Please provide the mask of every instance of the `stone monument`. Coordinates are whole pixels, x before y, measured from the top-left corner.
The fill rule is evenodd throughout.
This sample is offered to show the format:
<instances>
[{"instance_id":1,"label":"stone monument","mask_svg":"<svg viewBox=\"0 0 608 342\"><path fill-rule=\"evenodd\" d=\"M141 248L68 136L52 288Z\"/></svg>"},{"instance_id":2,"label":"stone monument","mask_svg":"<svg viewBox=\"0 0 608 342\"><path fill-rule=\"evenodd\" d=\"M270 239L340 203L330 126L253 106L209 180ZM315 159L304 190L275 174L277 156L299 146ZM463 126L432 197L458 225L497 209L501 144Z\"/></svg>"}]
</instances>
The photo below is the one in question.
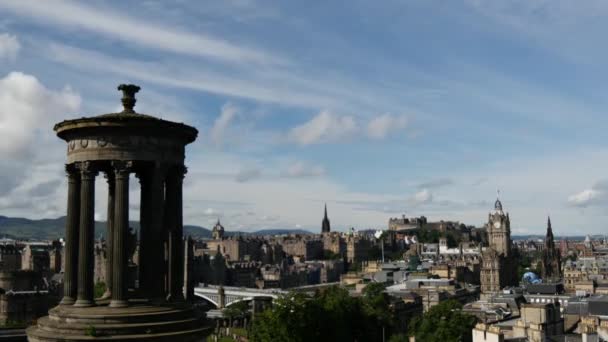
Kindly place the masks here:
<instances>
[{"instance_id":1,"label":"stone monument","mask_svg":"<svg viewBox=\"0 0 608 342\"><path fill-rule=\"evenodd\" d=\"M140 90L139 86L122 84L117 89L123 92L122 103L125 109L121 112L60 122L53 127L59 138L67 141L67 165L68 195L66 229L64 295L60 305L50 310L49 315L38 320L37 325L26 329L29 341L76 341L96 339L110 340L201 341L211 332L203 313L198 312L183 296L190 291L184 288L184 249L182 213L182 184L186 171L184 164L185 146L196 139L198 131L193 127L134 112L135 94ZM95 177L104 173L108 185L107 236L107 290L101 298L94 298L94 229ZM137 177L141 185L138 285L129 287L127 263L130 246L129 225L129 182L131 173Z\"/></svg>"}]
</instances>

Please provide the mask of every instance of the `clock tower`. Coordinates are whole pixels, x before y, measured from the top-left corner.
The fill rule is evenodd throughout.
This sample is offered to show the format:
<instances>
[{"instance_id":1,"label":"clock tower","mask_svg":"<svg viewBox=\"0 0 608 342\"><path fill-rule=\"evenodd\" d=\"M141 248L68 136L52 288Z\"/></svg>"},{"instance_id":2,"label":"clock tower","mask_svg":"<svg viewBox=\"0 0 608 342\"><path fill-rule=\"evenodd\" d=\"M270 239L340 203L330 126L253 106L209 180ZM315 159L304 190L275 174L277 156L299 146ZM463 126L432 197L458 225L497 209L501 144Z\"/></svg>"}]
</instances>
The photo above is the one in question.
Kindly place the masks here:
<instances>
[{"instance_id":1,"label":"clock tower","mask_svg":"<svg viewBox=\"0 0 608 342\"><path fill-rule=\"evenodd\" d=\"M497 198L494 210L490 212L488 222L486 225L489 246L495 250L498 254L502 254L507 257L511 255L510 219L508 213L504 213L501 201Z\"/></svg>"},{"instance_id":2,"label":"clock tower","mask_svg":"<svg viewBox=\"0 0 608 342\"><path fill-rule=\"evenodd\" d=\"M493 210L489 213L488 220L485 226L488 240L488 247L482 252L482 266L480 272L481 291L483 295L491 295L496 293L505 287L517 285L517 275L516 277L517 263L516 256L511 247L510 220L508 213L504 213L501 201L497 199Z\"/></svg>"}]
</instances>

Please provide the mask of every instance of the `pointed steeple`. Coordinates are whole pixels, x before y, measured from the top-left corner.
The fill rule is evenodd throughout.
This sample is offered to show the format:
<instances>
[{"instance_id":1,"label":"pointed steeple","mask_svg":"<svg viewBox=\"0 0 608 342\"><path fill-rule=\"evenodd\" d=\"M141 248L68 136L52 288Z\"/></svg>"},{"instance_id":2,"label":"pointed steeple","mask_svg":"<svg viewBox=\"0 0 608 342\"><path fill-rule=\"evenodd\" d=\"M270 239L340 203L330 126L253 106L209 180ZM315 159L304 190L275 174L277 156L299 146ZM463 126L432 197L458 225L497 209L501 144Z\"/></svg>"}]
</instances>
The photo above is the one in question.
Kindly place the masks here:
<instances>
[{"instance_id":1,"label":"pointed steeple","mask_svg":"<svg viewBox=\"0 0 608 342\"><path fill-rule=\"evenodd\" d=\"M548 217L547 224L547 228L545 240L545 250L552 254L553 254L553 250L555 247L554 240L554 236L552 230L551 221L549 215Z\"/></svg>"},{"instance_id":2,"label":"pointed steeple","mask_svg":"<svg viewBox=\"0 0 608 342\"><path fill-rule=\"evenodd\" d=\"M322 223L322 233L329 233L330 231L330 222L328 218L327 211L327 206L325 202L324 217Z\"/></svg>"}]
</instances>

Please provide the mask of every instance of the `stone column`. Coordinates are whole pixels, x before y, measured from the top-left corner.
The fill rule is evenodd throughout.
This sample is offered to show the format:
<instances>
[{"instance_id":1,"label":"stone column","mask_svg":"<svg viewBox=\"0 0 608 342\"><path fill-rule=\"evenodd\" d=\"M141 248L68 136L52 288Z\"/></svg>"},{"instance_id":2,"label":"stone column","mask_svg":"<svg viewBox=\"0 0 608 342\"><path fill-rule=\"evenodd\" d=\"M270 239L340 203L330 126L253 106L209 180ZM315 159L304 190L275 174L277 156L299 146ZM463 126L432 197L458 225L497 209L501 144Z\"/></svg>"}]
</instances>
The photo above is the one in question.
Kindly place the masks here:
<instances>
[{"instance_id":1,"label":"stone column","mask_svg":"<svg viewBox=\"0 0 608 342\"><path fill-rule=\"evenodd\" d=\"M109 307L124 307L128 306L127 285L128 273L127 264L127 237L129 226L128 205L129 207L129 176L132 166L132 162L117 161L112 163L115 174L115 188L114 227L112 247L113 247L113 257L112 280L113 280L111 301Z\"/></svg>"},{"instance_id":2,"label":"stone column","mask_svg":"<svg viewBox=\"0 0 608 342\"><path fill-rule=\"evenodd\" d=\"M67 211L65 237L64 262L64 296L60 303L63 305L71 305L75 302L77 294L77 278L79 231L80 203L80 176L74 165L66 165L66 170L68 178L68 190Z\"/></svg>"},{"instance_id":3,"label":"stone column","mask_svg":"<svg viewBox=\"0 0 608 342\"><path fill-rule=\"evenodd\" d=\"M111 170L105 174L108 184L107 216L106 248L106 290L102 298L107 299L111 298L113 282L113 276L112 272L113 264L113 251L112 247L113 245L114 211L115 205L114 201L115 195L115 181L114 172Z\"/></svg>"},{"instance_id":4,"label":"stone column","mask_svg":"<svg viewBox=\"0 0 608 342\"><path fill-rule=\"evenodd\" d=\"M166 200L166 204L169 211L166 215L169 215L169 263L168 300L173 301L184 301L183 292L184 267L183 260L183 233L182 202L182 184L186 169L182 164L174 168L170 173L167 179Z\"/></svg>"},{"instance_id":5,"label":"stone column","mask_svg":"<svg viewBox=\"0 0 608 342\"><path fill-rule=\"evenodd\" d=\"M139 241L138 279L140 294L146 298L150 298L150 289L153 279L151 276L157 266L153 263L150 255L153 251L151 243L154 238L150 230L151 218L151 203L153 199L151 196L151 177L147 170L142 170L137 176L140 182L140 218Z\"/></svg>"},{"instance_id":6,"label":"stone column","mask_svg":"<svg viewBox=\"0 0 608 342\"><path fill-rule=\"evenodd\" d=\"M189 235L188 238L184 238L184 244L185 248L184 255L184 287L183 292L184 296L187 301L192 301L194 298L194 287L196 286L196 282L194 278L194 244L192 239Z\"/></svg>"},{"instance_id":7,"label":"stone column","mask_svg":"<svg viewBox=\"0 0 608 342\"><path fill-rule=\"evenodd\" d=\"M80 170L81 182L80 191L80 221L79 244L78 275L78 284L77 299L74 306L85 307L94 305L94 221L95 179L97 172L90 162L82 162L78 164Z\"/></svg>"},{"instance_id":8,"label":"stone column","mask_svg":"<svg viewBox=\"0 0 608 342\"><path fill-rule=\"evenodd\" d=\"M164 184L166 169L159 163L150 170L149 196L148 215L148 225L150 236L155 237L149 241L150 244L149 263L156 266L150 272L146 273L149 278L145 278L148 283L145 285L148 290L149 298L163 299L164 300L166 296L165 292L165 246L166 236L164 220L164 206L165 188Z\"/></svg>"}]
</instances>

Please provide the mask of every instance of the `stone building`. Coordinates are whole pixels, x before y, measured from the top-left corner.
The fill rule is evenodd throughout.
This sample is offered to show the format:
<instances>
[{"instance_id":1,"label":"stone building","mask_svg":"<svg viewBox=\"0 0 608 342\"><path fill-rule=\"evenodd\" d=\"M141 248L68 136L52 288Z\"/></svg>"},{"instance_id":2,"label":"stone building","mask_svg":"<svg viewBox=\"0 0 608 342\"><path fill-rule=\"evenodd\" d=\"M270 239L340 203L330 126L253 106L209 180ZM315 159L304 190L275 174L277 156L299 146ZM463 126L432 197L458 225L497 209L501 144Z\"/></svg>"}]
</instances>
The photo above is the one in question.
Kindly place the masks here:
<instances>
[{"instance_id":1,"label":"stone building","mask_svg":"<svg viewBox=\"0 0 608 342\"><path fill-rule=\"evenodd\" d=\"M542 342L546 341L548 337L564 334L564 321L560 313L560 303L555 303L535 304L522 304L521 310L521 317L513 328L513 337L527 337L529 342Z\"/></svg>"},{"instance_id":2,"label":"stone building","mask_svg":"<svg viewBox=\"0 0 608 342\"><path fill-rule=\"evenodd\" d=\"M23 270L38 271L38 272L49 271L51 267L50 258L49 248L48 244L44 243L26 243L22 251L22 260L21 264Z\"/></svg>"},{"instance_id":3,"label":"stone building","mask_svg":"<svg viewBox=\"0 0 608 342\"><path fill-rule=\"evenodd\" d=\"M572 260L565 260L563 267L563 279L564 287L569 291L575 291L578 285L590 282L603 282L607 280L608 274L608 258L602 257L582 257L574 261Z\"/></svg>"},{"instance_id":4,"label":"stone building","mask_svg":"<svg viewBox=\"0 0 608 342\"><path fill-rule=\"evenodd\" d=\"M388 225L388 229L392 231L405 231L412 230L420 228L427 223L426 217L422 216L418 218L406 218L404 214L401 218L389 218Z\"/></svg>"},{"instance_id":5,"label":"stone building","mask_svg":"<svg viewBox=\"0 0 608 342\"><path fill-rule=\"evenodd\" d=\"M373 244L371 240L351 234L346 237L346 261L349 263L355 263L367 260L369 253L369 251Z\"/></svg>"},{"instance_id":6,"label":"stone building","mask_svg":"<svg viewBox=\"0 0 608 342\"><path fill-rule=\"evenodd\" d=\"M482 293L486 294L497 293L504 287L517 285L518 281L516 273L517 267L517 260L511 248L512 244L510 232L510 219L508 214L503 211L502 204L498 198L495 203L495 209L489 214L488 221L485 227L487 232L489 246L483 251L482 258L482 264L480 276L481 288Z\"/></svg>"},{"instance_id":7,"label":"stone building","mask_svg":"<svg viewBox=\"0 0 608 342\"><path fill-rule=\"evenodd\" d=\"M251 288L256 286L256 280L259 276L259 271L261 266L261 262L236 262L228 264L228 284L234 286L243 287L247 287Z\"/></svg>"},{"instance_id":8,"label":"stone building","mask_svg":"<svg viewBox=\"0 0 608 342\"><path fill-rule=\"evenodd\" d=\"M322 259L323 255L323 241L316 238L316 237L297 235L295 236L288 236L277 239L278 242L282 247L285 254L291 256L303 259L304 260L315 260Z\"/></svg>"},{"instance_id":9,"label":"stone building","mask_svg":"<svg viewBox=\"0 0 608 342\"><path fill-rule=\"evenodd\" d=\"M17 323L28 323L33 320L46 314L52 301L48 294L48 290L40 272L19 270L17 271L4 271L0 272L0 325L10 322Z\"/></svg>"},{"instance_id":10,"label":"stone building","mask_svg":"<svg viewBox=\"0 0 608 342\"><path fill-rule=\"evenodd\" d=\"M477 324L473 330L472 342L502 342L507 340L537 342L553 341L552 337L562 336L564 333L564 320L560 314L560 303L530 304L525 303L521 305L519 318L515 318L492 324Z\"/></svg>"},{"instance_id":11,"label":"stone building","mask_svg":"<svg viewBox=\"0 0 608 342\"><path fill-rule=\"evenodd\" d=\"M212 238L215 240L223 240L224 238L225 229L224 228L221 224L219 218L215 226L213 227L212 232Z\"/></svg>"},{"instance_id":12,"label":"stone building","mask_svg":"<svg viewBox=\"0 0 608 342\"><path fill-rule=\"evenodd\" d=\"M17 245L13 243L8 244L4 244L0 245L0 270L5 271L10 271L21 270L22 266L22 262L21 249L17 247Z\"/></svg>"},{"instance_id":13,"label":"stone building","mask_svg":"<svg viewBox=\"0 0 608 342\"><path fill-rule=\"evenodd\" d=\"M323 246L323 251L325 255L330 254L343 258L346 254L347 247L344 239L339 232L328 232L321 235Z\"/></svg>"},{"instance_id":14,"label":"stone building","mask_svg":"<svg viewBox=\"0 0 608 342\"><path fill-rule=\"evenodd\" d=\"M260 261L264 263L280 263L283 258L283 249L280 244L257 236L249 237L238 236L224 237L223 231L223 227L216 225L214 235L220 239L213 239L205 242L207 251L219 251L225 259L233 262L252 261Z\"/></svg>"},{"instance_id":15,"label":"stone building","mask_svg":"<svg viewBox=\"0 0 608 342\"><path fill-rule=\"evenodd\" d=\"M562 276L561 267L561 258L559 250L555 245L554 240L551 224L550 218L548 218L547 225L547 230L544 244L544 248L542 252L542 263L541 276L544 282L548 282L553 281L557 281L561 280Z\"/></svg>"}]
</instances>

